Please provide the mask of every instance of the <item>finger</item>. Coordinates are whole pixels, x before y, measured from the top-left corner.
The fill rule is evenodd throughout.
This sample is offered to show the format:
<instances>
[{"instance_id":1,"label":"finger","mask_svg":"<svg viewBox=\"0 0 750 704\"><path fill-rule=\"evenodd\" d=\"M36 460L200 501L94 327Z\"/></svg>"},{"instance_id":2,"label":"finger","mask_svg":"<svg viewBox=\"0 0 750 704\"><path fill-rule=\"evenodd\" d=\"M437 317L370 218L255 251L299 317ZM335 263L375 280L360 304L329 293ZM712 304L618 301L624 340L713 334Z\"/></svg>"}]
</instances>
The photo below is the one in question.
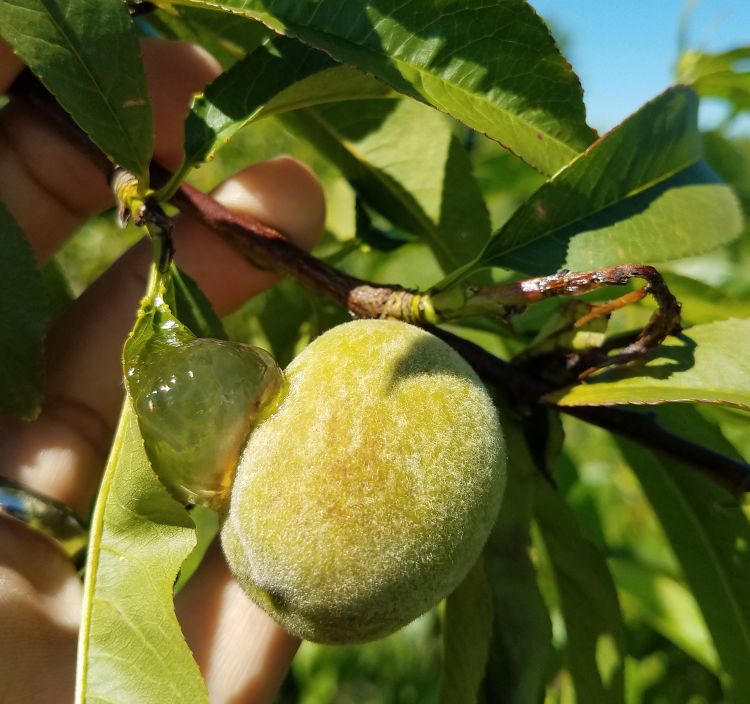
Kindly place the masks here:
<instances>
[{"instance_id":1,"label":"finger","mask_svg":"<svg viewBox=\"0 0 750 704\"><path fill-rule=\"evenodd\" d=\"M198 46L182 41L168 41L161 39L142 39L141 44L149 94L151 98L154 130L154 159L167 169L174 169L180 164L183 152L184 122L192 97L221 72L220 66L213 56Z\"/></svg>"},{"instance_id":2,"label":"finger","mask_svg":"<svg viewBox=\"0 0 750 704\"><path fill-rule=\"evenodd\" d=\"M23 64L4 41L0 38L0 94L5 94L13 81L23 69Z\"/></svg>"},{"instance_id":3,"label":"finger","mask_svg":"<svg viewBox=\"0 0 750 704\"><path fill-rule=\"evenodd\" d=\"M73 701L77 639L82 591L82 584L70 560L55 546L44 538L33 533L16 521L0 516L0 645L0 699L5 704L60 704Z\"/></svg>"},{"instance_id":4,"label":"finger","mask_svg":"<svg viewBox=\"0 0 750 704\"><path fill-rule=\"evenodd\" d=\"M26 235L40 262L45 263L67 237L79 227L88 216L105 208L111 203L112 196L105 176L70 143L61 138L46 118L15 102L11 103L0 112L0 200L8 209Z\"/></svg>"},{"instance_id":5,"label":"finger","mask_svg":"<svg viewBox=\"0 0 750 704\"><path fill-rule=\"evenodd\" d=\"M212 704L221 704L225 702L250 702L261 704L273 701L301 641L280 627L245 595L228 570L219 549L216 545L209 553L199 569L177 597L175 606L184 634L205 679Z\"/></svg>"},{"instance_id":6,"label":"finger","mask_svg":"<svg viewBox=\"0 0 750 704\"><path fill-rule=\"evenodd\" d=\"M106 175L90 162L75 144L71 143L47 117L24 103L14 101L0 113L0 202L4 203L26 234L40 261L45 263L71 233L78 229L87 217L111 205L112 197ZM215 60L203 50L185 42L144 39L142 45L149 89L152 99L155 140L155 158L171 168L179 163L183 136L183 122L192 94L202 89L206 82L218 74L219 68ZM8 63L9 77L14 70Z\"/></svg>"},{"instance_id":7,"label":"finger","mask_svg":"<svg viewBox=\"0 0 750 704\"><path fill-rule=\"evenodd\" d=\"M219 201L236 212L249 215L276 228L302 249L311 250L318 240L323 230L325 219L325 200L319 181L305 165L289 157L279 157L256 165L244 171L241 177L231 179L217 189L215 195ZM254 267L236 253L230 245L198 222L185 218L175 241L178 263L187 273L199 282L217 310L223 315L236 308L251 296L277 282L278 275Z\"/></svg>"},{"instance_id":8,"label":"finger","mask_svg":"<svg viewBox=\"0 0 750 704\"><path fill-rule=\"evenodd\" d=\"M130 251L81 296L54 326L49 335L47 357L49 361L45 393L48 400L41 418L31 425L15 424L0 432L0 450L4 458L4 470L13 478L85 513L93 498L122 398L121 350L144 288L150 248L143 242ZM289 157L251 166L217 191L217 198L233 209L263 220L285 232L300 246L311 247L321 232L325 211L322 190L316 178L306 167ZM221 315L276 280L272 274L255 269L214 234L188 218L179 219L175 233L178 260L210 298Z\"/></svg>"},{"instance_id":9,"label":"finger","mask_svg":"<svg viewBox=\"0 0 750 704\"><path fill-rule=\"evenodd\" d=\"M0 675L4 704L63 704L73 700L76 656L82 585L70 561L53 545L15 521L0 517L0 640ZM212 704L235 702L270 703L278 690L300 641L282 629L244 595L229 573L218 549L212 549L199 570L178 596L175 605L187 641L204 677Z\"/></svg>"}]
</instances>

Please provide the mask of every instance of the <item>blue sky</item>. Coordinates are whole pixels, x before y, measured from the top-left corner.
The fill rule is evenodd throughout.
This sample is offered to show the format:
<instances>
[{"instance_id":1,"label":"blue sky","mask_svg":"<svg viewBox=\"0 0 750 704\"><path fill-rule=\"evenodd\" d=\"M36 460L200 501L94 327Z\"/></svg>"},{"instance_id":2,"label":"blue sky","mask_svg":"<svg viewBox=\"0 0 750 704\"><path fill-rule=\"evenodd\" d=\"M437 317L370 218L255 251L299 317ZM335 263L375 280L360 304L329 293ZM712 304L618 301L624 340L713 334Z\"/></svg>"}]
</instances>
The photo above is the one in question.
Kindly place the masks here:
<instances>
[{"instance_id":1,"label":"blue sky","mask_svg":"<svg viewBox=\"0 0 750 704\"><path fill-rule=\"evenodd\" d=\"M530 0L535 9L550 22L556 35L561 36L565 53L582 81L590 124L601 131L611 128L644 103L673 83L674 65L677 57L680 20L686 3L682 0ZM697 3L688 1L693 8L688 25L687 47L713 52L750 44L750 0L703 0ZM701 119L708 124L717 118L718 111L708 104Z\"/></svg>"}]
</instances>

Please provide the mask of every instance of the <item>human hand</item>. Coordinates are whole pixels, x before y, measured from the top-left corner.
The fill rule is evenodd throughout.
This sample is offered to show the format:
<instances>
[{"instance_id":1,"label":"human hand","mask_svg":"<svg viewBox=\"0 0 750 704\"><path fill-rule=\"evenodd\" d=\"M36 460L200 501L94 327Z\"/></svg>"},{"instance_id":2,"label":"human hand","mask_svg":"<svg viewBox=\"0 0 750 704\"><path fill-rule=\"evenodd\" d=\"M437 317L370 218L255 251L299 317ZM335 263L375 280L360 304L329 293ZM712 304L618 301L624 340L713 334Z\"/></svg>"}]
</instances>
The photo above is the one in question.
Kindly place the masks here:
<instances>
[{"instance_id":1,"label":"human hand","mask_svg":"<svg viewBox=\"0 0 750 704\"><path fill-rule=\"evenodd\" d=\"M86 516L94 499L123 395L120 352L144 289L150 249L142 242L125 254L54 323L48 335L44 409L38 420L30 424L0 419L1 474L60 502ZM0 516L0 699L7 704L66 703L73 700L77 637L83 587L71 561L52 543L13 520ZM273 699L299 643L254 606L231 578L219 550L214 548L176 600L176 610L187 640L206 679L211 702L267 702ZM11 103L0 112L0 199L24 230L41 264L48 260L87 217L113 204L106 178L29 106ZM253 165L222 185L214 196L235 211L247 213L281 230L302 247L311 248L322 230L324 211L323 193L315 177L302 165L288 157ZM219 71L214 61L203 52L185 43L145 40L143 50L153 103L157 161L171 169L180 161L183 119L190 97ZM274 282L274 275L253 268L215 235L194 221L179 217L174 236L177 263L198 282L221 316ZM0 41L0 95L23 67Z\"/></svg>"}]
</instances>

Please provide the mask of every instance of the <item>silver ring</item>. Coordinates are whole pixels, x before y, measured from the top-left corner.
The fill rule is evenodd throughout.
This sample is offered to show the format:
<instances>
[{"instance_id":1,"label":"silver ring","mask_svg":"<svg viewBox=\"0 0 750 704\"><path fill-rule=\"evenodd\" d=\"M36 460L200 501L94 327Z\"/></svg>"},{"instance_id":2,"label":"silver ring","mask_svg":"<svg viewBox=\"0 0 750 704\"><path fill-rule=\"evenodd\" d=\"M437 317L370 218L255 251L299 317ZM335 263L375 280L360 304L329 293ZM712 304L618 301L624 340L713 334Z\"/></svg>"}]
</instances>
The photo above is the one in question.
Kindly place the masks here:
<instances>
[{"instance_id":1,"label":"silver ring","mask_svg":"<svg viewBox=\"0 0 750 704\"><path fill-rule=\"evenodd\" d=\"M51 540L73 561L78 569L82 566L88 542L88 531L83 522L74 511L60 502L48 497L9 479L0 476L0 515L6 515L22 523L35 532L44 536Z\"/></svg>"}]
</instances>

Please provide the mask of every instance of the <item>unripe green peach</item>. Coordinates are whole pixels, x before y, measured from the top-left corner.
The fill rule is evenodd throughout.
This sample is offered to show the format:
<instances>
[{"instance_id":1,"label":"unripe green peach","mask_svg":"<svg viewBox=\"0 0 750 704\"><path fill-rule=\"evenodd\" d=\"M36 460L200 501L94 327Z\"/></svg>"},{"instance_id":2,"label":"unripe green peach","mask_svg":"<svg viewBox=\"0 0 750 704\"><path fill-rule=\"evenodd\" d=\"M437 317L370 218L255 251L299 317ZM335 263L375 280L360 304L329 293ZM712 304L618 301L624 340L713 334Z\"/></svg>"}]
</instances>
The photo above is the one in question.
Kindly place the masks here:
<instances>
[{"instance_id":1,"label":"unripe green peach","mask_svg":"<svg viewBox=\"0 0 750 704\"><path fill-rule=\"evenodd\" d=\"M491 399L474 372L454 350L426 331L397 321L371 320L345 323L316 339L288 366L284 390L273 412L260 422L249 438L236 474L221 540L231 570L249 595L288 630L308 640L330 643L359 642L387 635L431 608L457 586L479 555L498 510L505 482L505 450L499 420Z\"/></svg>"}]
</instances>

